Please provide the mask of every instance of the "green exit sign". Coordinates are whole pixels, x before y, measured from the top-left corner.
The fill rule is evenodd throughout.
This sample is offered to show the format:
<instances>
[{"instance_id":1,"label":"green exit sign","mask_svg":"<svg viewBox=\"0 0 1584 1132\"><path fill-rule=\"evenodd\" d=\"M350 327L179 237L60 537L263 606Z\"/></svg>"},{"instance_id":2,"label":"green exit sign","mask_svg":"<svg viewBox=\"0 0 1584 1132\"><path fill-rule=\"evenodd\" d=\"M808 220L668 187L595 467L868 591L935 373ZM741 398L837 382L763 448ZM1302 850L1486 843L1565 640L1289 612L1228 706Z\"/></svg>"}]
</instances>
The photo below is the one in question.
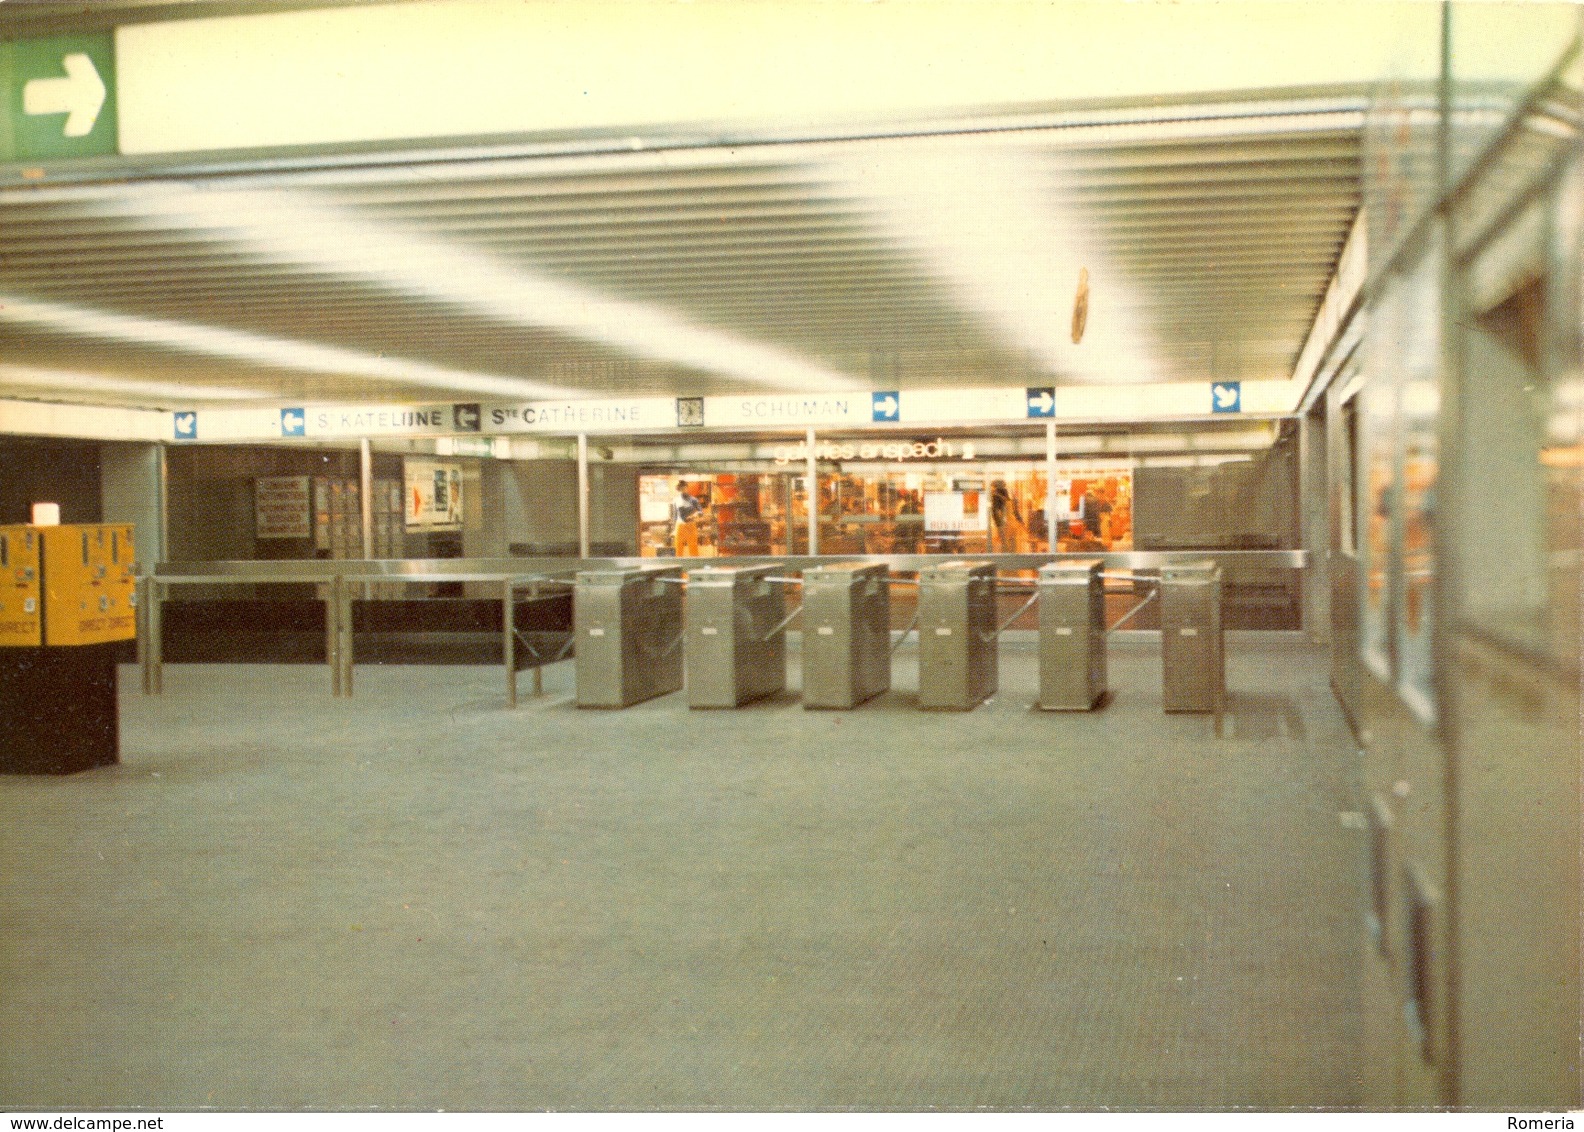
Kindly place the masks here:
<instances>
[{"instance_id":1,"label":"green exit sign","mask_svg":"<svg viewBox=\"0 0 1584 1132\"><path fill-rule=\"evenodd\" d=\"M118 153L115 59L113 33L105 32L0 43L0 161L9 161L108 155Z\"/></svg>"}]
</instances>

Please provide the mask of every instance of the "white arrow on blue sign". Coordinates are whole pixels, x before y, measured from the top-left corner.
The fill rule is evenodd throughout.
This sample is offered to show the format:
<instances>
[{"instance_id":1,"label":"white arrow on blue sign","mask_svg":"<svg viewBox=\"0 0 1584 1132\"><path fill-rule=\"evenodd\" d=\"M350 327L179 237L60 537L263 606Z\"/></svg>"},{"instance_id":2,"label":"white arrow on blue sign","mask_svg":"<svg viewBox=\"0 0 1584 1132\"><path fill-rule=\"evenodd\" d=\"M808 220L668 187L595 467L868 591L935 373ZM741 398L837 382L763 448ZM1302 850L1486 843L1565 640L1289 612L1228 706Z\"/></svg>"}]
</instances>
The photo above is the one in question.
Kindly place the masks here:
<instances>
[{"instance_id":1,"label":"white arrow on blue sign","mask_svg":"<svg viewBox=\"0 0 1584 1132\"><path fill-rule=\"evenodd\" d=\"M894 391L872 393L872 420L877 422L884 421L895 421L899 419L899 411L900 405L898 393Z\"/></svg>"},{"instance_id":2,"label":"white arrow on blue sign","mask_svg":"<svg viewBox=\"0 0 1584 1132\"><path fill-rule=\"evenodd\" d=\"M1233 413L1240 412L1241 406L1241 382L1216 382L1211 385L1212 395L1212 412L1217 413Z\"/></svg>"},{"instance_id":3,"label":"white arrow on blue sign","mask_svg":"<svg viewBox=\"0 0 1584 1132\"><path fill-rule=\"evenodd\" d=\"M177 439L195 439L197 434L196 412L176 412L174 416L174 434Z\"/></svg>"},{"instance_id":4,"label":"white arrow on blue sign","mask_svg":"<svg viewBox=\"0 0 1584 1132\"><path fill-rule=\"evenodd\" d=\"M1054 417L1055 404L1054 387L1030 387L1026 389L1027 415L1031 418Z\"/></svg>"},{"instance_id":5,"label":"white arrow on blue sign","mask_svg":"<svg viewBox=\"0 0 1584 1132\"><path fill-rule=\"evenodd\" d=\"M305 437L305 411L300 408L287 408L281 410L281 436L286 437Z\"/></svg>"}]
</instances>

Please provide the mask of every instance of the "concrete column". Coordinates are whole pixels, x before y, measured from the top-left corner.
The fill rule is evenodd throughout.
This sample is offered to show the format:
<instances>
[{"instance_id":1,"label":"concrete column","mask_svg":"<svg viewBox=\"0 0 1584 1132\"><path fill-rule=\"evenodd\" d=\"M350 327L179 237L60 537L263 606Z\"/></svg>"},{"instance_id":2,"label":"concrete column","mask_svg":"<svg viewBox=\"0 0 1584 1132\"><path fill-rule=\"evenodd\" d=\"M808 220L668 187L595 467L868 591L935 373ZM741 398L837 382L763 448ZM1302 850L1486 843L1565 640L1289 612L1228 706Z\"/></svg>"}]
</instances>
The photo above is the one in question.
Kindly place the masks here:
<instances>
[{"instance_id":1,"label":"concrete column","mask_svg":"<svg viewBox=\"0 0 1584 1132\"><path fill-rule=\"evenodd\" d=\"M819 554L818 533L818 489L817 464L815 452L816 438L815 430L811 427L806 430L806 515L808 526L808 552L811 556Z\"/></svg>"},{"instance_id":2,"label":"concrete column","mask_svg":"<svg viewBox=\"0 0 1584 1132\"><path fill-rule=\"evenodd\" d=\"M101 448L101 512L105 523L133 523L136 560L141 571L148 572L156 564L168 558L167 523L168 508L164 446L160 444L106 443Z\"/></svg>"},{"instance_id":3,"label":"concrete column","mask_svg":"<svg viewBox=\"0 0 1584 1132\"><path fill-rule=\"evenodd\" d=\"M578 516L578 533L579 557L587 559L590 555L590 499L587 434L580 433L577 437Z\"/></svg>"}]
</instances>

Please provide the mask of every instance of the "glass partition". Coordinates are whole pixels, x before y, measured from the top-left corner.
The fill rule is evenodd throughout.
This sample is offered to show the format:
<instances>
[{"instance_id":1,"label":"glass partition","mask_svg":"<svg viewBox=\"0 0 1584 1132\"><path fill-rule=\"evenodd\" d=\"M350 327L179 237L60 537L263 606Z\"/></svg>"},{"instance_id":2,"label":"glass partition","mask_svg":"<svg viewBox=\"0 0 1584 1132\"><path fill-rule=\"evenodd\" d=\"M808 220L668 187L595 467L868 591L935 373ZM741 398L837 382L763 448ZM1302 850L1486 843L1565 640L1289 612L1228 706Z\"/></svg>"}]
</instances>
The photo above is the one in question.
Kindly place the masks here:
<instances>
[{"instance_id":1,"label":"glass partition","mask_svg":"<svg viewBox=\"0 0 1584 1132\"><path fill-rule=\"evenodd\" d=\"M993 463L924 468L822 469L818 476L819 549L824 554L906 554L1041 553L1049 551L1052 523L1058 552L1134 549L1134 460L1059 460L1053 486L1042 463ZM698 472L650 472L639 476L639 543L643 557L755 556L808 553L806 476L792 472Z\"/></svg>"}]
</instances>

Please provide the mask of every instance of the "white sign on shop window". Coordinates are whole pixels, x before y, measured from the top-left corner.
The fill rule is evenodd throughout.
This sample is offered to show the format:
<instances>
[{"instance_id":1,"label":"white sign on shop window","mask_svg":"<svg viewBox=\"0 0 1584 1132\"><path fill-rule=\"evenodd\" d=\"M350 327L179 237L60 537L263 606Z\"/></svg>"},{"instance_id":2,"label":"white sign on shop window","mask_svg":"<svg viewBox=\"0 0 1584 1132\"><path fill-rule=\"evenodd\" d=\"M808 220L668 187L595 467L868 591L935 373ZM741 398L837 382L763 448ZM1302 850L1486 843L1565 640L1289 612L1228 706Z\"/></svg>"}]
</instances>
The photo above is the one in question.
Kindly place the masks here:
<instances>
[{"instance_id":1,"label":"white sign on shop window","mask_svg":"<svg viewBox=\"0 0 1584 1132\"><path fill-rule=\"evenodd\" d=\"M964 490L944 492L926 492L924 496L924 524L926 531L984 531L988 529L987 493L981 490Z\"/></svg>"},{"instance_id":2,"label":"white sign on shop window","mask_svg":"<svg viewBox=\"0 0 1584 1132\"><path fill-rule=\"evenodd\" d=\"M405 461L405 524L408 530L458 530L462 524L463 486L461 465L437 461L409 459Z\"/></svg>"}]
</instances>

